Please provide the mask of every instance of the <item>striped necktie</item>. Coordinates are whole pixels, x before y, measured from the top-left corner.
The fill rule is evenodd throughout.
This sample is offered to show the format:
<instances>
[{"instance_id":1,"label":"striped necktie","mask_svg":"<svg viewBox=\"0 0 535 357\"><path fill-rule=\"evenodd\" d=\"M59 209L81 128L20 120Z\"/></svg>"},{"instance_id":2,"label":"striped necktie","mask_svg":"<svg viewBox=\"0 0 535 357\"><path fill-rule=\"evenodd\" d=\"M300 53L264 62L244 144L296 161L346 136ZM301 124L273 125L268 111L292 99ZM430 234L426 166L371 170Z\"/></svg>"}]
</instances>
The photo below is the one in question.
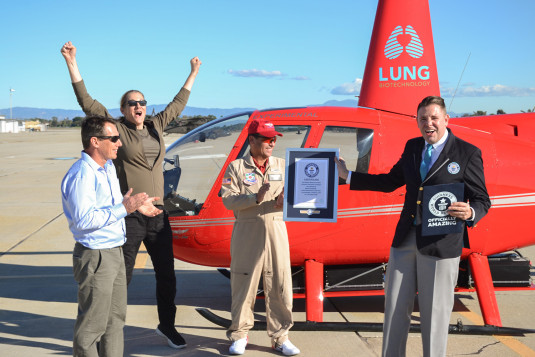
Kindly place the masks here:
<instances>
[{"instance_id":1,"label":"striped necktie","mask_svg":"<svg viewBox=\"0 0 535 357\"><path fill-rule=\"evenodd\" d=\"M433 146L430 144L426 144L426 151L424 154L423 160L422 160L420 168L420 172L422 180L425 178L430 168Z\"/></svg>"}]
</instances>

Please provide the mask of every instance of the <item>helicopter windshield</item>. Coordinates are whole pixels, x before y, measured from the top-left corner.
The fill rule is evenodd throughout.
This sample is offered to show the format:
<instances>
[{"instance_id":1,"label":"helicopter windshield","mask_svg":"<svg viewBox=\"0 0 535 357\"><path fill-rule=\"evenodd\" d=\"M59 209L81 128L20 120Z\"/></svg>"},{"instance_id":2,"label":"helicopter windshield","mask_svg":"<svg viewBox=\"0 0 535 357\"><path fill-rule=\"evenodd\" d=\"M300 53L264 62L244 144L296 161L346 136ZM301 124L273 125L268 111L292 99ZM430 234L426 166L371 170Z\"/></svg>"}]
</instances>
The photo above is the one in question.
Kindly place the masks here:
<instances>
[{"instance_id":1,"label":"helicopter windshield","mask_svg":"<svg viewBox=\"0 0 535 357\"><path fill-rule=\"evenodd\" d=\"M227 158L228 154L231 150L249 117L250 113L214 121L187 134L169 147L166 153L164 161L164 206L171 216L197 215L200 210Z\"/></svg>"}]
</instances>

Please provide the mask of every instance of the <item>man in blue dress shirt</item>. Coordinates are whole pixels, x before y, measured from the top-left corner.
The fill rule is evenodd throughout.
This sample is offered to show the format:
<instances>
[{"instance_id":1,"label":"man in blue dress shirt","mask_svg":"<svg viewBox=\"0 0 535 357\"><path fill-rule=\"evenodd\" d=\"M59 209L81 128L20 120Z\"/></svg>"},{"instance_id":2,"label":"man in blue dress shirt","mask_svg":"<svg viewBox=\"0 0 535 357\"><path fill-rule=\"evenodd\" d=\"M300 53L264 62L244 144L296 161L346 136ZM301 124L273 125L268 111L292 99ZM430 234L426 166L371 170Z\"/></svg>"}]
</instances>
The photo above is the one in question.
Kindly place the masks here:
<instances>
[{"instance_id":1,"label":"man in blue dress shirt","mask_svg":"<svg viewBox=\"0 0 535 357\"><path fill-rule=\"evenodd\" d=\"M127 297L125 267L121 246L126 242L124 216L137 210L148 216L154 216L162 212L151 203L159 198L153 197L149 198L145 192L131 196L132 188L122 197L115 168L112 162L117 156L117 150L122 144L114 121L103 117L88 117L83 121L81 132L83 148L80 159L72 165L61 183L63 209L76 242L73 253L73 272L78 285L78 314L74 330L73 349L73 356L123 356L124 343L123 330L126 315Z\"/></svg>"}]
</instances>

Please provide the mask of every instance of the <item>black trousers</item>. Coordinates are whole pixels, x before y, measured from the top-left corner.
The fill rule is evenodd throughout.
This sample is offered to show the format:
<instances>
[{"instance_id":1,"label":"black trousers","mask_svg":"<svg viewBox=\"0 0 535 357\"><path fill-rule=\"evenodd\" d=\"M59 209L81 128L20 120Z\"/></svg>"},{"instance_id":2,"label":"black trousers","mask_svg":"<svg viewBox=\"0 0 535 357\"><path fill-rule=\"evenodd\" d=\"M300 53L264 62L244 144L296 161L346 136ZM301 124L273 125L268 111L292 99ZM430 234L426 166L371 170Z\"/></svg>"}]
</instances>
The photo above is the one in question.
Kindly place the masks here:
<instances>
[{"instance_id":1,"label":"black trousers","mask_svg":"<svg viewBox=\"0 0 535 357\"><path fill-rule=\"evenodd\" d=\"M125 262L127 282L129 284L131 280L136 257L142 241L143 242L152 261L155 273L156 281L156 289L157 307L160 324L169 327L174 327L175 323L176 309L175 303L176 289L176 278L174 268L174 259L172 247L172 233L168 218L167 211L155 217L148 217L136 211L125 217L126 231L127 240L123 247Z\"/></svg>"}]
</instances>

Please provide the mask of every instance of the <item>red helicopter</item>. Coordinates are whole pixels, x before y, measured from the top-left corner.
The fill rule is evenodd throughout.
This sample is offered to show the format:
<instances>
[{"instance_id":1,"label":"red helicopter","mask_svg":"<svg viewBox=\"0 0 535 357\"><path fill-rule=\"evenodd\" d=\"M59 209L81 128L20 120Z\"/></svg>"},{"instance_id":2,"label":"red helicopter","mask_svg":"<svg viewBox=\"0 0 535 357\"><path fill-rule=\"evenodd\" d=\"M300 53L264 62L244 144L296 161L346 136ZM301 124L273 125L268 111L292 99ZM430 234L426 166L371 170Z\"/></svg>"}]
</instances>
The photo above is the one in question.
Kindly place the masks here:
<instances>
[{"instance_id":1,"label":"red helicopter","mask_svg":"<svg viewBox=\"0 0 535 357\"><path fill-rule=\"evenodd\" d=\"M268 118L284 136L276 145L273 156L285 157L286 148L338 148L349 168L359 172L386 173L398 160L408 139L420 135L415 120L416 106L422 98L429 95L440 95L428 0L379 0L360 96L358 108L328 107L306 107L273 109L248 112L212 121L183 136L167 149L164 166L165 188L164 205L169 212L174 239L174 254L177 259L205 266L230 267L230 239L234 221L233 212L226 209L219 194L223 175L229 163L247 152L247 128L253 118ZM500 333L503 329L495 296L495 289L532 289L529 274L530 263L515 255L503 255L490 260L518 263L517 272L523 277L510 286L501 286L487 257L535 244L535 236L529 218L535 216L535 182L529 173L535 171L534 151L535 113L525 113L463 118L451 118L448 125L456 135L482 149L487 187L493 203L489 213L475 228L469 230L470 248L463 250L458 291L476 290L485 324L493 328L491 333ZM294 298L306 298L306 321L322 323L324 297L383 295L383 277L396 224L403 205L405 191L403 187L391 193L369 192L350 192L347 184L338 187L337 222L287 222L290 245L291 262L294 269ZM213 316L207 316L217 323L225 324ZM450 332L462 329L454 326Z\"/></svg>"}]
</instances>

